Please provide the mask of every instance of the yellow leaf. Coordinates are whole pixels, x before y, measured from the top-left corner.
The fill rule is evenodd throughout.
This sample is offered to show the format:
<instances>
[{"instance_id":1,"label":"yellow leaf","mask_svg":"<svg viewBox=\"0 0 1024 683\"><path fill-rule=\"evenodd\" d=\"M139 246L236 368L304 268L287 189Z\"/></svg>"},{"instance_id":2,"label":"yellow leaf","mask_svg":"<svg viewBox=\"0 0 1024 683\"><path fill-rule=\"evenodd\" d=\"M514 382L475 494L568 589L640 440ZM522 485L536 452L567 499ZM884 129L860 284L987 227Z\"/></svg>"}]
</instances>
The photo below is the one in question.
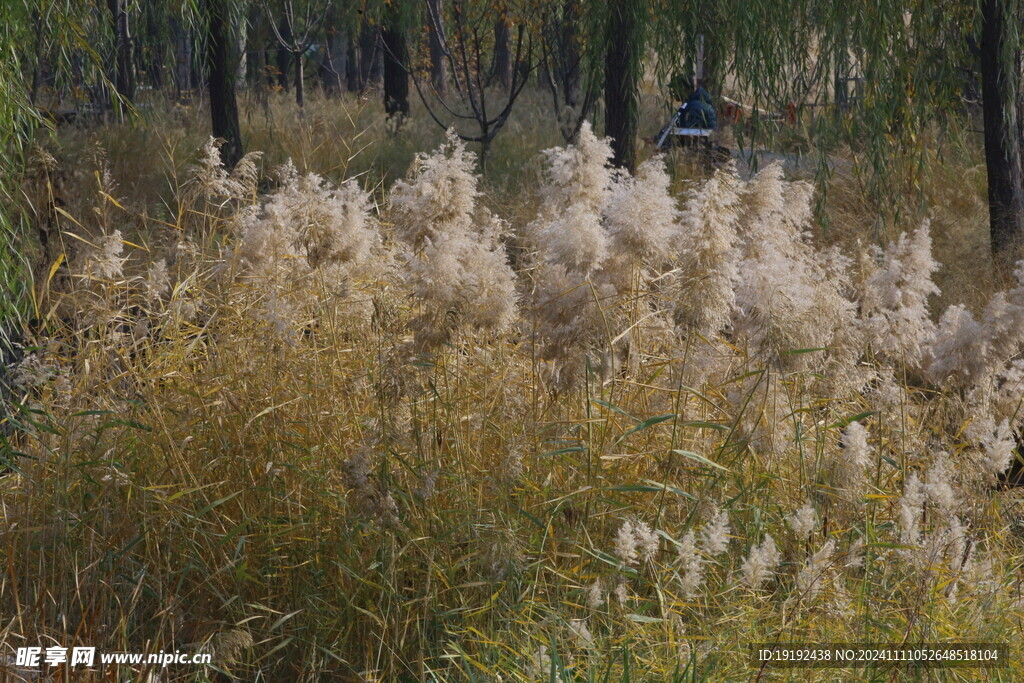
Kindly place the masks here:
<instances>
[{"instance_id":1,"label":"yellow leaf","mask_svg":"<svg viewBox=\"0 0 1024 683\"><path fill-rule=\"evenodd\" d=\"M47 287L48 287L60 265L63 263L65 256L62 252L56 260L52 265L49 271L46 283Z\"/></svg>"},{"instance_id":2,"label":"yellow leaf","mask_svg":"<svg viewBox=\"0 0 1024 683\"><path fill-rule=\"evenodd\" d=\"M126 210L117 200L106 192L100 191L101 195L113 204L122 210Z\"/></svg>"},{"instance_id":3,"label":"yellow leaf","mask_svg":"<svg viewBox=\"0 0 1024 683\"><path fill-rule=\"evenodd\" d=\"M60 207L54 206L54 210L58 213L64 216L80 227L83 227L79 221L66 211Z\"/></svg>"},{"instance_id":4,"label":"yellow leaf","mask_svg":"<svg viewBox=\"0 0 1024 683\"><path fill-rule=\"evenodd\" d=\"M130 241L122 239L121 242L129 246L148 252L151 251L147 247L140 245L134 243Z\"/></svg>"}]
</instances>

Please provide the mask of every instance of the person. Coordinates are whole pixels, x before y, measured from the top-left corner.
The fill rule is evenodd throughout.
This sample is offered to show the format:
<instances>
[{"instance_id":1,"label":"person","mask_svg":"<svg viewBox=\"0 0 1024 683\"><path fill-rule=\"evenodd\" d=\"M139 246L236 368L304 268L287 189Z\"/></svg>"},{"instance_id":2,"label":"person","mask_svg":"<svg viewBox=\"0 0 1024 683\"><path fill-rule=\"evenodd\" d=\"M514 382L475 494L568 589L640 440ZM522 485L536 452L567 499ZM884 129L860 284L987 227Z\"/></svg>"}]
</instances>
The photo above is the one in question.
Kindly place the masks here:
<instances>
[{"instance_id":1,"label":"person","mask_svg":"<svg viewBox=\"0 0 1024 683\"><path fill-rule=\"evenodd\" d=\"M670 80L669 87L670 91L676 99L683 102L676 114L666 127L661 130L653 139L656 145L660 147L670 133L673 128L712 130L717 128L717 119L710 94L700 84L696 78L687 78L677 75ZM685 88L692 83L693 89L690 95L684 99Z\"/></svg>"},{"instance_id":2,"label":"person","mask_svg":"<svg viewBox=\"0 0 1024 683\"><path fill-rule=\"evenodd\" d=\"M695 78L693 91L681 108L680 127L685 128L713 129L717 128L717 119L710 94L700 84Z\"/></svg>"}]
</instances>

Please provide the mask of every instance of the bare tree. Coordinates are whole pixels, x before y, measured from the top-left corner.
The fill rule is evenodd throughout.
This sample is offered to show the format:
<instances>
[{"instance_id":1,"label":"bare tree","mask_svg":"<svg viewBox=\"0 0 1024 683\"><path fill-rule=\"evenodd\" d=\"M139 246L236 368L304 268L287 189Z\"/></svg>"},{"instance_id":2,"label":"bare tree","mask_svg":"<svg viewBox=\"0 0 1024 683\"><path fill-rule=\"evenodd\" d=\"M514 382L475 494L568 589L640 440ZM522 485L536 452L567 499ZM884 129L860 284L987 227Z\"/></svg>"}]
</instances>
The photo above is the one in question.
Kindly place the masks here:
<instances>
[{"instance_id":1,"label":"bare tree","mask_svg":"<svg viewBox=\"0 0 1024 683\"><path fill-rule=\"evenodd\" d=\"M280 27L274 20L274 13L269 3L264 0L264 7L270 20L270 24L281 47L292 55L295 62L295 84L296 103L301 109L304 105L304 55L315 43L318 32L332 4L332 0L308 0L298 3L293 0L283 0L278 8L281 13ZM296 8L299 3L302 7Z\"/></svg>"},{"instance_id":2,"label":"bare tree","mask_svg":"<svg viewBox=\"0 0 1024 683\"><path fill-rule=\"evenodd\" d=\"M560 131L566 142L575 142L582 125L592 114L600 94L600 82L585 67L583 41L582 8L580 0L564 0L551 5L551 12L545 19L541 36L541 43L543 67L541 71L543 81L550 91ZM584 89L581 96L581 83Z\"/></svg>"},{"instance_id":3,"label":"bare tree","mask_svg":"<svg viewBox=\"0 0 1024 683\"><path fill-rule=\"evenodd\" d=\"M443 128L455 128L461 139L481 144L480 166L485 166L492 142L507 121L515 103L528 80L532 50L532 37L529 14L533 5L525 1L520 8L504 3L479 3L466 0L452 0L448 2L427 3L429 24L438 37L440 51L450 74L450 88L445 93L424 85L416 70L410 70L415 88L432 119ZM503 16L514 34L514 48L510 50L510 80L508 89L490 87L489 81L494 63L495 43L495 27ZM475 132L466 132L463 126L475 124Z\"/></svg>"}]
</instances>

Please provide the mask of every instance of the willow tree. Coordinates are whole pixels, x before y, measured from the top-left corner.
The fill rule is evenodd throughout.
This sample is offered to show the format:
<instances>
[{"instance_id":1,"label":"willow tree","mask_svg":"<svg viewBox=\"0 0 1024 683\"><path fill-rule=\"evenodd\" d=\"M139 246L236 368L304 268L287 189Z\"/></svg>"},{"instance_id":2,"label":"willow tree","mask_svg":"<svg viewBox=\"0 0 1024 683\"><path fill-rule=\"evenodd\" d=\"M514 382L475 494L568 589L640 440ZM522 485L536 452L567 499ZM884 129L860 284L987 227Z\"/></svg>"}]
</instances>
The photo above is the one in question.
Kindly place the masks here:
<instances>
[{"instance_id":1,"label":"willow tree","mask_svg":"<svg viewBox=\"0 0 1024 683\"><path fill-rule=\"evenodd\" d=\"M635 168L637 159L636 142L639 123L639 85L642 75L646 33L645 27L648 9L646 0L608 0L607 12L605 70L605 132L612 139L613 163L632 172Z\"/></svg>"},{"instance_id":2,"label":"willow tree","mask_svg":"<svg viewBox=\"0 0 1024 683\"><path fill-rule=\"evenodd\" d=\"M1020 34L1023 18L1020 0L982 0L980 49L984 111L985 147L992 246L996 252L1007 252L1024 241L1024 161L1022 149L1024 134L1024 91L1021 86L1022 47Z\"/></svg>"},{"instance_id":3,"label":"willow tree","mask_svg":"<svg viewBox=\"0 0 1024 683\"><path fill-rule=\"evenodd\" d=\"M114 47L114 81L118 95L125 101L129 103L133 102L136 88L135 67L133 55L133 43L130 27L130 9L128 0L107 0L107 6L110 17Z\"/></svg>"},{"instance_id":4,"label":"willow tree","mask_svg":"<svg viewBox=\"0 0 1024 683\"><path fill-rule=\"evenodd\" d=\"M35 263L30 254L40 252L38 236L25 203L20 201L18 185L30 147L45 126L35 101L44 79L52 86L52 104L60 105L59 99L89 85L109 86L102 59L93 47L101 41L103 31L90 7L75 0L55 0L45 3L0 2L0 467L5 466L12 450L9 438L16 425L10 372L23 350L21 342L28 323L37 314L33 267L51 267L49 263Z\"/></svg>"},{"instance_id":5,"label":"willow tree","mask_svg":"<svg viewBox=\"0 0 1024 683\"><path fill-rule=\"evenodd\" d=\"M30 102L30 93L22 76L23 64L18 46L26 44L31 38L32 18L22 6L2 4L0 8L0 460L7 460L6 438L10 431L10 370L16 358L21 330L31 311L31 270L25 254L27 230L19 215L15 212L12 197L16 190L16 176L37 120Z\"/></svg>"},{"instance_id":6,"label":"willow tree","mask_svg":"<svg viewBox=\"0 0 1024 683\"><path fill-rule=\"evenodd\" d=\"M842 116L814 116L812 140L824 157L829 145L844 141L857 151L869 178L874 201L899 213L902 187L892 182L897 164L914 163L921 174L935 163L936 150L925 130L963 124L970 108L964 97L969 74L980 68L983 96L984 138L989 198L991 242L997 255L1024 239L1024 180L1021 69L1022 0L956 0L946 3L899 0L875 0L868 11L857 5L826 0L724 0L708 11L707 5L689 0L672 0L657 14L651 42L661 72L679 66L694 49L697 35L713 36L722 80L727 74L734 88L756 109L778 112L812 98L819 105L835 104L843 76L854 71L863 84L863 98ZM979 46L980 66L969 48ZM822 176L827 176L827 164L821 164ZM756 113L752 129L758 131Z\"/></svg>"},{"instance_id":7,"label":"willow tree","mask_svg":"<svg viewBox=\"0 0 1024 683\"><path fill-rule=\"evenodd\" d=\"M231 0L202 0L202 18L205 22L205 62L211 119L212 135L225 140L220 152L225 167L232 168L244 154L239 121L236 92L238 57L237 50L238 42L233 35L239 19L238 8Z\"/></svg>"}]
</instances>

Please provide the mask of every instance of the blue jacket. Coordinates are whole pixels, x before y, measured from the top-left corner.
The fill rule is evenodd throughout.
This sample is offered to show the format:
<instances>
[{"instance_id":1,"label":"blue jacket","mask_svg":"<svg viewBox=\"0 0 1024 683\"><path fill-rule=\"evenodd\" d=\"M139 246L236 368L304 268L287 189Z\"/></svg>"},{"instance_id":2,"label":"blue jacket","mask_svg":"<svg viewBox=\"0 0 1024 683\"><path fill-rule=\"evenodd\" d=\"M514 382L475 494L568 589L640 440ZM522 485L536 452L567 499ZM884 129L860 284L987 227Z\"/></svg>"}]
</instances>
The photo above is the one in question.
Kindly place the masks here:
<instances>
[{"instance_id":1,"label":"blue jacket","mask_svg":"<svg viewBox=\"0 0 1024 683\"><path fill-rule=\"evenodd\" d=\"M718 125L710 94L703 87L698 87L691 95L683 106L682 114L681 127L688 128L715 129Z\"/></svg>"}]
</instances>

